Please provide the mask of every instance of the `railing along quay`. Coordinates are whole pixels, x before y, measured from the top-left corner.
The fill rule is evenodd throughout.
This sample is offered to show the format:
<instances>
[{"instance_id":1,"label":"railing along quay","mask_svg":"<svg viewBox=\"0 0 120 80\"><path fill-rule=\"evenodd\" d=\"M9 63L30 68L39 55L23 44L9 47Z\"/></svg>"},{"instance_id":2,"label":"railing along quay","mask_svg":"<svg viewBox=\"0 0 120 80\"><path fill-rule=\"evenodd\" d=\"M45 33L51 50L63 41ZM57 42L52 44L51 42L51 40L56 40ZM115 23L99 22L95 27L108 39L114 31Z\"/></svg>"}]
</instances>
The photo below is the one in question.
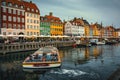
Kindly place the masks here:
<instances>
[{"instance_id":1,"label":"railing along quay","mask_svg":"<svg viewBox=\"0 0 120 80\"><path fill-rule=\"evenodd\" d=\"M56 41L52 42L29 42L19 43L5 44L0 45L0 54L3 54L15 52L25 51L36 50L40 48L40 47L49 46L47 45L52 46L54 46L60 48L58 47L63 47L72 46L74 43L74 41Z\"/></svg>"}]
</instances>

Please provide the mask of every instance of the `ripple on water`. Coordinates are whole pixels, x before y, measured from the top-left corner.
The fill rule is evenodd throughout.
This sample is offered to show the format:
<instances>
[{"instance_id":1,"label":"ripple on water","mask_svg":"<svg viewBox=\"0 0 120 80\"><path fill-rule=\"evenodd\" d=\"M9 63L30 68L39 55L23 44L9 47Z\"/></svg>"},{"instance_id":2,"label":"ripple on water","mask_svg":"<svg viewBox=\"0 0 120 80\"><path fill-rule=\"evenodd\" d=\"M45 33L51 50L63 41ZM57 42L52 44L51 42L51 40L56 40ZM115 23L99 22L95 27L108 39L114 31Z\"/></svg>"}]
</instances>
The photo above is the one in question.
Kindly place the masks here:
<instances>
[{"instance_id":1,"label":"ripple on water","mask_svg":"<svg viewBox=\"0 0 120 80\"><path fill-rule=\"evenodd\" d=\"M100 80L100 78L98 74L93 72L89 73L85 72L75 69L54 69L49 72L45 73L45 74L40 76L40 80Z\"/></svg>"}]
</instances>

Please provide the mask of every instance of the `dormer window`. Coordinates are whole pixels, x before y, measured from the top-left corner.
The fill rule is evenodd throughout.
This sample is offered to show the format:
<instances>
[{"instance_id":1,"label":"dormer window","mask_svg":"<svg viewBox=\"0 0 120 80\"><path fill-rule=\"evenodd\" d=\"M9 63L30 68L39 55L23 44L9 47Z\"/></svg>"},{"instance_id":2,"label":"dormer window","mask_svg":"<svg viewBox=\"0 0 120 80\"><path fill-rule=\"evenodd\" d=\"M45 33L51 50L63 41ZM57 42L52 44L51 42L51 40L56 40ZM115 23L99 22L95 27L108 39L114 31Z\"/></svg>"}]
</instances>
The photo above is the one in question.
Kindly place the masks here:
<instances>
[{"instance_id":1,"label":"dormer window","mask_svg":"<svg viewBox=\"0 0 120 80\"><path fill-rule=\"evenodd\" d=\"M38 10L35 11L38 12Z\"/></svg>"},{"instance_id":2,"label":"dormer window","mask_svg":"<svg viewBox=\"0 0 120 80\"><path fill-rule=\"evenodd\" d=\"M23 9L24 8L21 4L20 8Z\"/></svg>"},{"instance_id":3,"label":"dormer window","mask_svg":"<svg viewBox=\"0 0 120 80\"><path fill-rule=\"evenodd\" d=\"M30 8L27 8L28 11L30 11Z\"/></svg>"},{"instance_id":4,"label":"dormer window","mask_svg":"<svg viewBox=\"0 0 120 80\"><path fill-rule=\"evenodd\" d=\"M15 3L15 7L18 7L17 3L16 5Z\"/></svg>"},{"instance_id":5,"label":"dormer window","mask_svg":"<svg viewBox=\"0 0 120 80\"><path fill-rule=\"evenodd\" d=\"M11 4L9 1L8 6L12 6L12 2Z\"/></svg>"},{"instance_id":6,"label":"dormer window","mask_svg":"<svg viewBox=\"0 0 120 80\"><path fill-rule=\"evenodd\" d=\"M6 6L6 2L2 2L2 6Z\"/></svg>"},{"instance_id":7,"label":"dormer window","mask_svg":"<svg viewBox=\"0 0 120 80\"><path fill-rule=\"evenodd\" d=\"M32 12L34 12L34 9L32 9Z\"/></svg>"}]
</instances>

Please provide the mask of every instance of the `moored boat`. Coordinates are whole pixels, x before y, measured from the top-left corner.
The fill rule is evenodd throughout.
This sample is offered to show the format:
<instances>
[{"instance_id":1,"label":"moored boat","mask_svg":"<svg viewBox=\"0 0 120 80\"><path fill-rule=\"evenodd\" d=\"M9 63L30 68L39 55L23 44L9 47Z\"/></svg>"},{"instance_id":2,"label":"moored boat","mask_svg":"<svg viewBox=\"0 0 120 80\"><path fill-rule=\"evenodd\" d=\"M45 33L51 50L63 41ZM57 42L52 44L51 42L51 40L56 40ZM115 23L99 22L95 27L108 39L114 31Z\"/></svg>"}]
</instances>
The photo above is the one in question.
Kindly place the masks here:
<instances>
[{"instance_id":1,"label":"moored boat","mask_svg":"<svg viewBox=\"0 0 120 80\"><path fill-rule=\"evenodd\" d=\"M43 47L39 49L34 53L26 58L23 63L23 69L37 69L35 70L39 69L44 70L53 68L57 68L61 66L61 61L59 53L57 48L55 47L49 46L45 46L47 47Z\"/></svg>"}]
</instances>

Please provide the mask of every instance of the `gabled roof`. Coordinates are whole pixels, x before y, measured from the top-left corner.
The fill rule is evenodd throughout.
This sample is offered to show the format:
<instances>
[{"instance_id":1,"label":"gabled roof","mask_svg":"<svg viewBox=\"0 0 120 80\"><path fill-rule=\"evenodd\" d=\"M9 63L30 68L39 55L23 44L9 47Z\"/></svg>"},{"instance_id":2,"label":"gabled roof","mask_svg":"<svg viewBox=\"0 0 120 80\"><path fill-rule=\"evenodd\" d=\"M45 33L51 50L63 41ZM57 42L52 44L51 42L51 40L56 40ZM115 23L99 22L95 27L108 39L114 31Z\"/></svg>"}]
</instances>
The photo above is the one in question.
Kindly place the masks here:
<instances>
[{"instance_id":1,"label":"gabled roof","mask_svg":"<svg viewBox=\"0 0 120 80\"><path fill-rule=\"evenodd\" d=\"M39 14L40 14L40 12L37 6L35 6L37 5L31 2L33 1L28 2L21 0L2 0L2 2L6 2L8 5L8 3L12 3L13 7L16 3L17 4L19 9L19 6L22 6L20 5L24 6L25 11L28 12ZM28 7L30 10L27 10ZM34 9L34 11L31 10ZM36 10L37 10L37 11L36 12Z\"/></svg>"},{"instance_id":2,"label":"gabled roof","mask_svg":"<svg viewBox=\"0 0 120 80\"><path fill-rule=\"evenodd\" d=\"M40 14L40 12L37 6L35 5L37 4L32 3L32 1L29 2L23 1L24 2L25 10L28 12L37 13L35 14ZM30 10L29 10L26 8L30 8ZM31 10L34 9L34 11ZM38 10L38 12L35 11Z\"/></svg>"},{"instance_id":3,"label":"gabled roof","mask_svg":"<svg viewBox=\"0 0 120 80\"><path fill-rule=\"evenodd\" d=\"M56 17L51 14L53 13L48 14L50 15L41 16L40 18L41 20L43 18L42 22L43 21L54 23L62 23L62 22L59 17Z\"/></svg>"}]
</instances>

